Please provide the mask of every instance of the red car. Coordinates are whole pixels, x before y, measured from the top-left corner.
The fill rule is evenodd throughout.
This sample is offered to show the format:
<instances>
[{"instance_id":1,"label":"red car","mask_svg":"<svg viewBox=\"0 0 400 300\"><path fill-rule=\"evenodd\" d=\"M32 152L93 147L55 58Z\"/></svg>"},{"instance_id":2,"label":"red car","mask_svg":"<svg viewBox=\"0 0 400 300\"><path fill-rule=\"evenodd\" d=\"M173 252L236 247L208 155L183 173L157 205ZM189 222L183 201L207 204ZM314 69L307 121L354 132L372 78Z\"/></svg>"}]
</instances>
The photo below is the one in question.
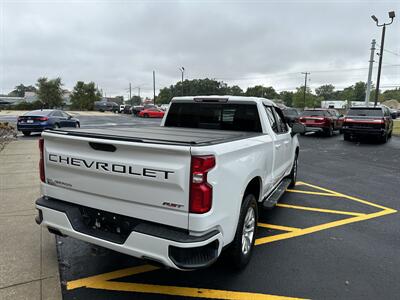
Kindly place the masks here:
<instances>
[{"instance_id":1,"label":"red car","mask_svg":"<svg viewBox=\"0 0 400 300\"><path fill-rule=\"evenodd\" d=\"M165 111L162 110L157 108L148 108L143 110L138 113L138 116L146 118L150 117L151 118L161 118L164 116L165 112Z\"/></svg>"},{"instance_id":2,"label":"red car","mask_svg":"<svg viewBox=\"0 0 400 300\"><path fill-rule=\"evenodd\" d=\"M302 124L306 126L306 132L319 132L323 133L328 136L332 136L335 130L339 130L341 131L343 123L343 115L339 115L337 111L333 109L315 109L311 110L307 110L303 111L299 120Z\"/></svg>"}]
</instances>

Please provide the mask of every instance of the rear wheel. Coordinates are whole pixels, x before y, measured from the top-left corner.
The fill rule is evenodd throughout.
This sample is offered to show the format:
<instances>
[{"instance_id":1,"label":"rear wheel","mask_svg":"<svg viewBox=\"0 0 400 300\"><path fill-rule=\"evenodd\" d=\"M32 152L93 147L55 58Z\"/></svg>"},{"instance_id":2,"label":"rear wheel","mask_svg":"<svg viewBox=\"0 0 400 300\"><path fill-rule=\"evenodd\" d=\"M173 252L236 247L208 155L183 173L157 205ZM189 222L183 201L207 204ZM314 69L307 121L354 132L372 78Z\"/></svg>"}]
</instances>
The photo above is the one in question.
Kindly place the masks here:
<instances>
[{"instance_id":1,"label":"rear wheel","mask_svg":"<svg viewBox=\"0 0 400 300\"><path fill-rule=\"evenodd\" d=\"M296 185L297 174L298 162L298 155L296 154L295 160L294 160L292 169L290 174L289 177L291 180L289 187L292 188Z\"/></svg>"},{"instance_id":2,"label":"rear wheel","mask_svg":"<svg viewBox=\"0 0 400 300\"><path fill-rule=\"evenodd\" d=\"M144 114L144 118L148 118L150 116L148 114Z\"/></svg>"},{"instance_id":3,"label":"rear wheel","mask_svg":"<svg viewBox=\"0 0 400 300\"><path fill-rule=\"evenodd\" d=\"M26 136L30 136L31 132L29 131L22 131L23 135Z\"/></svg>"},{"instance_id":4,"label":"rear wheel","mask_svg":"<svg viewBox=\"0 0 400 300\"><path fill-rule=\"evenodd\" d=\"M234 239L228 250L230 258L230 262L233 267L237 269L242 269L249 263L254 247L258 215L257 204L256 198L253 194L249 194L245 196L242 204L240 213L239 220Z\"/></svg>"},{"instance_id":5,"label":"rear wheel","mask_svg":"<svg viewBox=\"0 0 400 300\"><path fill-rule=\"evenodd\" d=\"M388 135L386 132L381 138L381 142L384 143L386 143L388 140Z\"/></svg>"},{"instance_id":6,"label":"rear wheel","mask_svg":"<svg viewBox=\"0 0 400 300\"><path fill-rule=\"evenodd\" d=\"M76 128L80 128L80 123L78 122L76 122L75 126Z\"/></svg>"},{"instance_id":7,"label":"rear wheel","mask_svg":"<svg viewBox=\"0 0 400 300\"><path fill-rule=\"evenodd\" d=\"M60 128L60 126L57 122L56 124L54 124L53 128L56 129Z\"/></svg>"},{"instance_id":8,"label":"rear wheel","mask_svg":"<svg viewBox=\"0 0 400 300\"><path fill-rule=\"evenodd\" d=\"M333 125L331 126L327 129L325 131L326 136L331 137L333 134L334 129L333 131Z\"/></svg>"},{"instance_id":9,"label":"rear wheel","mask_svg":"<svg viewBox=\"0 0 400 300\"><path fill-rule=\"evenodd\" d=\"M346 141L350 141L351 137L350 139L350 134L346 133L343 134L343 139Z\"/></svg>"}]
</instances>

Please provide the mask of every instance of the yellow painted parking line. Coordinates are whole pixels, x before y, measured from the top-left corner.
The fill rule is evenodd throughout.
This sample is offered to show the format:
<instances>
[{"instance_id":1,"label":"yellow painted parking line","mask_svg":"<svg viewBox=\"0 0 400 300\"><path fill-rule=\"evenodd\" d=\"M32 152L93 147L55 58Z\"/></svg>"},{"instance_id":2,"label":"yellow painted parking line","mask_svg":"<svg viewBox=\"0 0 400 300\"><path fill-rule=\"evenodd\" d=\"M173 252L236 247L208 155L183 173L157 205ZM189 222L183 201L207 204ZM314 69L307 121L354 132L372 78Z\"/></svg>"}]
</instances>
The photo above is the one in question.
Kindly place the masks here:
<instances>
[{"instance_id":1,"label":"yellow painted parking line","mask_svg":"<svg viewBox=\"0 0 400 300\"><path fill-rule=\"evenodd\" d=\"M302 184L318 190L337 195L339 197L341 197L358 202L364 204L378 208L385 210L386 209L390 209L390 208L380 205L361 199L356 197L347 195L328 189L324 188L314 185L308 183L302 182Z\"/></svg>"},{"instance_id":2,"label":"yellow painted parking line","mask_svg":"<svg viewBox=\"0 0 400 300\"><path fill-rule=\"evenodd\" d=\"M115 279L152 271L159 268L148 265L143 265L89 277L68 282L67 289L70 290L83 287L115 291L122 291L175 296L205 298L222 299L236 299L240 300L255 299L300 299L281 296L248 292L219 290L200 288L156 285L150 284L110 281ZM381 209L381 211L367 214L318 208L284 204L277 204L278 207L297 209L303 210L346 215L353 216L348 218L322 224L306 228L299 228L263 223L258 223L258 226L273 229L281 230L287 232L279 234L256 239L255 244L260 245L305 235L324 230L344 225L375 218L386 215L396 213L396 210L389 208L354 197L303 182L297 182L298 186L304 185L317 190L316 192L311 191L291 190L289 192L300 193L323 196L337 197L350 200Z\"/></svg>"},{"instance_id":3,"label":"yellow painted parking line","mask_svg":"<svg viewBox=\"0 0 400 300\"><path fill-rule=\"evenodd\" d=\"M326 196L333 197L340 197L337 194L327 193L318 192L308 191L292 189L287 189L286 192L297 193L307 194L312 195Z\"/></svg>"},{"instance_id":4,"label":"yellow painted parking line","mask_svg":"<svg viewBox=\"0 0 400 300\"><path fill-rule=\"evenodd\" d=\"M241 292L223 290L196 288L172 286L168 286L148 284L143 284L122 282L103 281L99 282L95 282L89 286L91 288L107 290L132 292L156 294L187 297L221 299L244 300L273 300L296 299L302 299L300 298L295 298L273 295L263 294L259 293Z\"/></svg>"},{"instance_id":5,"label":"yellow painted parking line","mask_svg":"<svg viewBox=\"0 0 400 300\"><path fill-rule=\"evenodd\" d=\"M396 212L396 210L390 209L386 209L381 211L374 213L357 216L340 220L319 225L301 229L297 231L284 233L272 236L265 237L256 239L255 244L260 245L277 241L296 237L328 229L356 222L363 221L369 219L375 218L386 215L391 214Z\"/></svg>"},{"instance_id":6,"label":"yellow painted parking line","mask_svg":"<svg viewBox=\"0 0 400 300\"><path fill-rule=\"evenodd\" d=\"M258 222L260 223L257 223L258 226L266 228L279 230L284 231L291 232L296 231L301 229L299 228L291 227L279 225L263 223Z\"/></svg>"},{"instance_id":7,"label":"yellow painted parking line","mask_svg":"<svg viewBox=\"0 0 400 300\"><path fill-rule=\"evenodd\" d=\"M119 270L98 275L88 277L81 279L74 280L67 283L67 290L70 290L82 287L87 287L92 284L101 281L111 280L115 279L129 276L141 273L143 273L155 270L160 268L154 266L148 265L142 265L140 266L132 267Z\"/></svg>"},{"instance_id":8,"label":"yellow painted parking line","mask_svg":"<svg viewBox=\"0 0 400 300\"><path fill-rule=\"evenodd\" d=\"M342 211L326 209L310 207L303 206L293 205L279 203L275 205L278 207L289 208L301 210L311 211L327 213L338 214L346 215L357 216L365 215L364 213L350 212L346 211Z\"/></svg>"}]
</instances>

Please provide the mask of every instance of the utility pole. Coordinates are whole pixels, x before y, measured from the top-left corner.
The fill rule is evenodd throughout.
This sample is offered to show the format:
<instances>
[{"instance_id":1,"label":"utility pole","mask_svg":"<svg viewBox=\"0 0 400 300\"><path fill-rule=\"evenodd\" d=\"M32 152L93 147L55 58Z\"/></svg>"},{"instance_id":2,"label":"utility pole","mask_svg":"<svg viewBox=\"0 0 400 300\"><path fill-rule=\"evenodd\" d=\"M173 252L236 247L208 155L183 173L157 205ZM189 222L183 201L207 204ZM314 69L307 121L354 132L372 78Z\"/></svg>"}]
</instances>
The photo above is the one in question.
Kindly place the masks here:
<instances>
[{"instance_id":1,"label":"utility pole","mask_svg":"<svg viewBox=\"0 0 400 300\"><path fill-rule=\"evenodd\" d=\"M376 41L377 40L373 39L371 45L371 51L369 63L369 68L367 86L365 99L365 103L367 107L369 107L369 103L371 88L372 82L371 80L373 67L375 50L376 49L375 47Z\"/></svg>"},{"instance_id":2,"label":"utility pole","mask_svg":"<svg viewBox=\"0 0 400 300\"><path fill-rule=\"evenodd\" d=\"M156 102L155 89L155 72L153 69L153 102L154 106Z\"/></svg>"},{"instance_id":3,"label":"utility pole","mask_svg":"<svg viewBox=\"0 0 400 300\"><path fill-rule=\"evenodd\" d=\"M375 22L378 27L382 27L382 32L380 48L379 59L378 72L377 79L377 83L375 95L375 99L374 106L376 106L378 101L379 91L381 72L384 46L385 36L386 26L392 24L395 17L395 12L391 10L388 14L391 21L388 23L379 24L377 17L374 15L370 17L375 21Z\"/></svg>"},{"instance_id":4,"label":"utility pole","mask_svg":"<svg viewBox=\"0 0 400 300\"><path fill-rule=\"evenodd\" d=\"M133 101L131 93L131 83L129 83L129 98L131 102L131 107L133 107Z\"/></svg>"},{"instance_id":5,"label":"utility pole","mask_svg":"<svg viewBox=\"0 0 400 300\"><path fill-rule=\"evenodd\" d=\"M307 78L310 73L308 72L304 72L300 73L305 75L304 93L303 94L304 108L306 108L306 98L307 82Z\"/></svg>"}]
</instances>

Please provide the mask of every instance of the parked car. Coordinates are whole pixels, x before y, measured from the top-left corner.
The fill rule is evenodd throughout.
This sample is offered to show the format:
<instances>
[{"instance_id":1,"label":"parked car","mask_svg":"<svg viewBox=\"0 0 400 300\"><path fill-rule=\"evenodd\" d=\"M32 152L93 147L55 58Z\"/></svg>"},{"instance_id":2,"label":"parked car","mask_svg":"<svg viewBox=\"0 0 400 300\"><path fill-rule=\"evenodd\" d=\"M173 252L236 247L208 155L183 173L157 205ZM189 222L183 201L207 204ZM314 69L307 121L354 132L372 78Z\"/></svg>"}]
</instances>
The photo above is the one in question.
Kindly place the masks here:
<instances>
[{"instance_id":1,"label":"parked car","mask_svg":"<svg viewBox=\"0 0 400 300\"><path fill-rule=\"evenodd\" d=\"M386 142L391 137L393 129L393 121L390 112L389 108L385 106L379 106L375 107L354 107L350 108L344 121L342 130L344 134L344 140L350 140L355 137L368 137L377 138L381 140L382 142Z\"/></svg>"},{"instance_id":2,"label":"parked car","mask_svg":"<svg viewBox=\"0 0 400 300\"><path fill-rule=\"evenodd\" d=\"M302 112L299 121L306 126L306 132L319 132L324 134L327 136L332 136L334 131L342 129L343 121L344 120L343 115L341 115L334 109L307 109Z\"/></svg>"},{"instance_id":3,"label":"parked car","mask_svg":"<svg viewBox=\"0 0 400 300\"><path fill-rule=\"evenodd\" d=\"M292 124L299 121L299 117L300 115L297 109L288 107L284 107L286 108L282 108L282 111L284 115L285 119L289 126L290 126L294 125Z\"/></svg>"},{"instance_id":4,"label":"parked car","mask_svg":"<svg viewBox=\"0 0 400 300\"><path fill-rule=\"evenodd\" d=\"M94 101L95 109L96 110L102 112L109 111L114 112L118 112L119 110L119 106L116 102L102 101L96 101L95 103Z\"/></svg>"},{"instance_id":5,"label":"parked car","mask_svg":"<svg viewBox=\"0 0 400 300\"><path fill-rule=\"evenodd\" d=\"M166 112L158 108L154 107L151 108L145 109L144 109L139 112L138 116L146 118L162 118L164 115L165 113Z\"/></svg>"},{"instance_id":6,"label":"parked car","mask_svg":"<svg viewBox=\"0 0 400 300\"><path fill-rule=\"evenodd\" d=\"M281 111L272 101L263 98L224 96L198 96L174 98L161 126L153 127L146 126L130 128L121 132L111 129L77 129L65 131L46 131L39 142L40 152L40 173L42 197L36 201L37 211L36 222L48 228L52 233L68 236L176 269L190 270L208 267L218 259L222 251L226 251L232 265L239 269L245 267L250 260L254 249L259 208L273 208L289 186L295 187L298 163L299 145L296 133L303 132L304 126L296 123L292 128L288 127Z\"/></svg>"},{"instance_id":7,"label":"parked car","mask_svg":"<svg viewBox=\"0 0 400 300\"><path fill-rule=\"evenodd\" d=\"M125 105L123 111L124 114L132 114L132 106L130 105Z\"/></svg>"},{"instance_id":8,"label":"parked car","mask_svg":"<svg viewBox=\"0 0 400 300\"><path fill-rule=\"evenodd\" d=\"M80 123L78 119L73 117L67 113L61 110L50 110L47 109L43 110L37 110L28 112L23 115L18 117L17 124L17 130L22 132L25 136L29 136L33 132L41 132L46 129L55 129L63 127L80 127Z\"/></svg>"},{"instance_id":9,"label":"parked car","mask_svg":"<svg viewBox=\"0 0 400 300\"><path fill-rule=\"evenodd\" d=\"M161 110L166 111L168 109L169 105L170 104L161 104L160 107Z\"/></svg>"},{"instance_id":10,"label":"parked car","mask_svg":"<svg viewBox=\"0 0 400 300\"><path fill-rule=\"evenodd\" d=\"M153 108L157 107L153 104L147 104L145 105L139 105L133 106L132 111L132 112L134 115L138 115L140 111L145 110L143 109Z\"/></svg>"},{"instance_id":11,"label":"parked car","mask_svg":"<svg viewBox=\"0 0 400 300\"><path fill-rule=\"evenodd\" d=\"M396 118L400 116L400 110L392 109L390 109L390 113L392 117L392 119L398 119Z\"/></svg>"},{"instance_id":12,"label":"parked car","mask_svg":"<svg viewBox=\"0 0 400 300\"><path fill-rule=\"evenodd\" d=\"M121 105L119 105L119 111L117 112L122 113L123 113L125 108L125 105L123 104Z\"/></svg>"}]
</instances>

